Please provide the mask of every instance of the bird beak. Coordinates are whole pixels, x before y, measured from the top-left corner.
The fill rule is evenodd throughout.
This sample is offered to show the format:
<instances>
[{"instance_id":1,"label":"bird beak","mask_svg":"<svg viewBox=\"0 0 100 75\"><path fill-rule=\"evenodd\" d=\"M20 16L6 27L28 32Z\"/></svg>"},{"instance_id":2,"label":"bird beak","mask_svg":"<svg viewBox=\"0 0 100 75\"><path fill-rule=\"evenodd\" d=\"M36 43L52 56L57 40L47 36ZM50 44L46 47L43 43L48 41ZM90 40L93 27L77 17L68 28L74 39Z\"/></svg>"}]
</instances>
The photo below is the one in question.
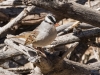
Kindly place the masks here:
<instances>
[{"instance_id":1,"label":"bird beak","mask_svg":"<svg viewBox=\"0 0 100 75\"><path fill-rule=\"evenodd\" d=\"M59 26L58 22L57 24L56 22L55 27Z\"/></svg>"}]
</instances>

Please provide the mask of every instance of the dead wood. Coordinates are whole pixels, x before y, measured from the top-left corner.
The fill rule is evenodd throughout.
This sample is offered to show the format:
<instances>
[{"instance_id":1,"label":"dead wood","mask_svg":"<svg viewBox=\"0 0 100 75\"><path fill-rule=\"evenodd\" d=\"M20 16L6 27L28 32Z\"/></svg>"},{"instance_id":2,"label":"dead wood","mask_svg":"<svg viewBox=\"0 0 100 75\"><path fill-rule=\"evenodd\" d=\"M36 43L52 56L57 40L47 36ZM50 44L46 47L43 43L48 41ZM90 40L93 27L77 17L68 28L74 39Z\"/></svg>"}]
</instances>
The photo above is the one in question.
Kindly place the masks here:
<instances>
[{"instance_id":1,"label":"dead wood","mask_svg":"<svg viewBox=\"0 0 100 75\"><path fill-rule=\"evenodd\" d=\"M80 32L77 34L71 33L57 37L51 44L52 45L48 45L47 48L52 47L54 47L60 45L71 43L80 41L82 38L88 38L96 36L99 36L100 32L100 28L90 28L92 29L85 30L81 32Z\"/></svg>"},{"instance_id":2,"label":"dead wood","mask_svg":"<svg viewBox=\"0 0 100 75\"><path fill-rule=\"evenodd\" d=\"M0 6L9 6L18 5L22 5L23 4L22 0L11 0L13 1L7 0L2 0L4 1L0 2Z\"/></svg>"},{"instance_id":3,"label":"dead wood","mask_svg":"<svg viewBox=\"0 0 100 75\"><path fill-rule=\"evenodd\" d=\"M95 26L100 27L100 19L99 21L100 16L100 12L87 7L81 5L76 3L70 2L66 1L68 0L58 1L59 0L53 1L48 1L40 0L42 1L31 0L33 5L35 5L42 8L46 9L53 12L54 14L55 12L55 16L56 14L59 18L60 19L67 17L66 18L68 17L78 20L82 22L85 22Z\"/></svg>"},{"instance_id":4,"label":"dead wood","mask_svg":"<svg viewBox=\"0 0 100 75\"><path fill-rule=\"evenodd\" d=\"M84 37L79 43L77 46L78 47L75 47L73 52L70 54L70 58L69 59L73 61L80 62L81 62L82 58L82 57L88 48L88 43L87 45L88 39L84 39Z\"/></svg>"},{"instance_id":5,"label":"dead wood","mask_svg":"<svg viewBox=\"0 0 100 75\"><path fill-rule=\"evenodd\" d=\"M90 69L91 67L89 69L89 66L78 63L72 61L66 60L66 62L64 65L63 62L60 61L64 60L62 58L66 56L66 54L65 52L63 56L62 54L62 57L57 55L56 57L55 53L53 56L52 54L47 56L50 58L42 58L40 59L40 63L35 64L39 67L37 68L39 69L40 67L40 70L37 70L37 69L35 70L37 74L37 71L38 71L40 75L43 73L45 74L50 73L49 75L53 75L54 73L53 71L52 73L52 69L53 67L53 70L57 72L57 75L62 75L66 72L67 72L66 75L69 74L67 75L71 74L74 75L74 73L78 75L80 75L80 73L84 75L85 74L92 74L92 71L99 70L97 69ZM21 47L22 48L18 47L20 48L17 47L20 46L20 45L16 44L18 43L15 44L18 45L19 46L17 46L14 46L14 42L12 46L12 43L8 41L8 43L7 43L7 39L5 43L8 44L7 45L12 47L13 45L14 49L16 49L19 51L21 50L18 50L18 49L22 49L21 48L25 49L24 47L21 46ZM48 61L51 62L51 60L53 65L54 64L56 65L54 66L55 65L52 66L51 67L51 63L49 65ZM94 27L94 31L97 29L97 30L100 30L99 28L96 28L96 29ZM93 29L89 29L91 30L86 30L88 31L92 31ZM75 70L73 71L72 69L74 66ZM83 31L83 33L86 33L86 31ZM30 50L28 49L26 49L26 50ZM86 35L89 36L91 35ZM48 63L48 68L47 66ZM62 66L65 65L67 66ZM73 65L72 67L70 66ZM34 71L33 73L35 74ZM10 40L9 38L8 40ZM50 65L50 69L49 67ZM55 66L55 69L54 68Z\"/></svg>"},{"instance_id":6,"label":"dead wood","mask_svg":"<svg viewBox=\"0 0 100 75\"><path fill-rule=\"evenodd\" d=\"M55 41L51 44L52 46L52 44L56 46L59 45L63 44L64 46L64 44L78 41L85 37L87 38L88 36L88 38L94 36L92 37L97 36L98 36L100 32L100 28L93 28L91 29L90 29L83 31L76 35L73 34L75 33L70 33L62 36L57 37ZM62 68L58 70L58 72L59 70L62 74L66 69L65 70L64 69L63 65L62 67L63 63L62 65L63 62L59 62L64 59L61 59L66 56L66 52L64 55L65 56L60 57L62 56L59 57L57 54L57 56L53 55L55 56L51 55L49 55L47 56L53 59L42 58L38 60L42 61L41 62L41 64L39 63L35 64L41 69L42 73L46 74L52 71L52 68L54 68L52 65L51 67L51 62L52 60L52 64L56 64L55 67L55 69L54 70L58 69L56 68ZM7 38L9 39L5 40L5 44L19 51L21 51L22 49L22 51L26 49L26 51L30 49L31 51L34 50L28 47L23 46L23 42L19 41L21 43L18 44L17 42L13 42L13 44L10 40L12 39ZM88 70L86 68L88 67L84 68L83 66L82 70L79 68L81 73L84 74L85 74L83 71L83 70L86 71L87 70L87 71L86 75L88 73L91 73L90 71L88 72ZM11 57L12 53L7 53L11 56L8 57ZM1 58L2 59L4 59L3 55ZM3 49L3 51L6 51L6 49ZM68 74L70 72L68 69ZM63 36L64 39L62 39ZM13 54L17 52L12 51L15 52ZM53 74L52 72L51 75ZM57 74L60 75L61 75L61 74ZM15 56L14 54L13 56ZM49 64L48 62L49 60ZM62 71L60 70L64 70ZM78 75L78 71L77 74ZM61 40L60 38L61 37ZM68 41L69 40L71 41Z\"/></svg>"},{"instance_id":7,"label":"dead wood","mask_svg":"<svg viewBox=\"0 0 100 75\"><path fill-rule=\"evenodd\" d=\"M80 42L74 42L76 43L72 44L70 48L64 53L62 57L63 59L69 54L74 51L77 46L79 43Z\"/></svg>"},{"instance_id":8,"label":"dead wood","mask_svg":"<svg viewBox=\"0 0 100 75\"><path fill-rule=\"evenodd\" d=\"M66 32L67 32L77 27L78 27L80 22L78 21L75 22L75 23L65 29L61 32L56 35L59 36L65 33Z\"/></svg>"},{"instance_id":9,"label":"dead wood","mask_svg":"<svg viewBox=\"0 0 100 75\"><path fill-rule=\"evenodd\" d=\"M42 13L38 14L40 15L36 15L32 14L34 15L29 15L25 17L25 18L20 21L20 24L23 25L36 25L37 24L38 25L43 21L46 14L45 12L44 14Z\"/></svg>"},{"instance_id":10,"label":"dead wood","mask_svg":"<svg viewBox=\"0 0 100 75\"><path fill-rule=\"evenodd\" d=\"M68 22L67 24L61 25L57 27L56 28L58 34L60 32L72 25L74 22Z\"/></svg>"},{"instance_id":11,"label":"dead wood","mask_svg":"<svg viewBox=\"0 0 100 75\"><path fill-rule=\"evenodd\" d=\"M65 65L66 69L68 69L72 70L73 67L74 69L74 70L70 72L74 72L69 74L73 75L77 74L78 75L82 74L80 75L85 75L94 74L99 75L99 67L98 69L99 65L99 63L97 67L96 63L94 64L96 65L86 65L76 62L71 61L67 59L64 59L66 66ZM97 64L98 63L100 62L97 62Z\"/></svg>"},{"instance_id":12,"label":"dead wood","mask_svg":"<svg viewBox=\"0 0 100 75\"><path fill-rule=\"evenodd\" d=\"M24 9L24 7L18 7L16 8L16 7L11 7L11 8L6 7L6 8L0 8L0 11L2 11L3 13L6 13L6 15L10 16L9 19L6 18L5 16L3 18L1 18L2 20L0 25L2 26L3 29L2 29L3 33L2 36L0 38L5 37L7 34L16 34L16 33L18 34L18 33L21 33L21 30L19 28L21 26L21 29L25 29L25 27L29 27L29 25L32 25L33 27L30 26L31 30L33 30L36 26L38 26L40 23L44 18L47 13L47 11L37 7L34 10L27 9L26 7L25 10L23 10ZM25 17L24 13L27 13L27 12L24 12L25 10L30 10L30 11L28 11L28 13L27 16ZM17 19L19 19L18 23L17 24L15 23L16 21L14 22L14 18L15 20ZM15 17L20 14L20 17L22 17L23 16L23 19L22 20L19 17ZM8 27L6 26L7 24L10 25L12 23L13 25L11 25L12 27L8 26ZM24 11L22 12L23 15L21 15L20 13L21 13L21 11ZM8 30L8 33L7 30L5 30L6 28L7 27ZM27 26L22 26L22 25L27 25ZM30 11L32 12L30 13ZM9 23L7 23L9 21ZM5 27L3 28L3 26ZM28 30L29 28L27 28ZM16 32L17 29L17 32ZM4 16L2 15L2 16ZM15 19L15 18L17 18ZM6 19L8 19L6 20ZM34 6L33 6L34 7ZM30 13L30 14L29 13ZM28 14L29 14L29 15ZM23 15L24 15L24 16ZM31 16L31 17L30 17ZM3 18L4 18L4 19ZM5 19L6 18L6 19ZM5 25L5 26L4 26ZM20 32L19 31L20 31ZM18 33L17 33L18 32Z\"/></svg>"},{"instance_id":13,"label":"dead wood","mask_svg":"<svg viewBox=\"0 0 100 75\"><path fill-rule=\"evenodd\" d=\"M29 72L34 69L33 64L34 63L29 62L27 63L23 66L18 67L14 68L9 68L6 70L12 71L16 73L25 73Z\"/></svg>"},{"instance_id":14,"label":"dead wood","mask_svg":"<svg viewBox=\"0 0 100 75\"><path fill-rule=\"evenodd\" d=\"M0 28L0 34L1 34L6 31L14 25L18 23L18 21L19 21L25 17L33 8L36 8L33 6L31 7L25 8L16 18L12 20L7 24L3 27Z\"/></svg>"},{"instance_id":15,"label":"dead wood","mask_svg":"<svg viewBox=\"0 0 100 75\"><path fill-rule=\"evenodd\" d=\"M15 49L11 47L5 46L0 50L0 60L5 60L12 57L13 55L13 57L18 55L22 54L22 53Z\"/></svg>"},{"instance_id":16,"label":"dead wood","mask_svg":"<svg viewBox=\"0 0 100 75\"><path fill-rule=\"evenodd\" d=\"M83 29L85 29L94 28L95 26L85 23L80 23L79 27Z\"/></svg>"},{"instance_id":17,"label":"dead wood","mask_svg":"<svg viewBox=\"0 0 100 75\"><path fill-rule=\"evenodd\" d=\"M73 25L75 23L73 22L69 22L63 25L59 25L61 26L56 27L57 33L62 32L68 32L64 30L68 28L68 27ZM83 28L81 29L86 29L93 28L96 27L89 24L85 23L80 23L78 27ZM73 28L74 28L74 27L73 26Z\"/></svg>"},{"instance_id":18,"label":"dead wood","mask_svg":"<svg viewBox=\"0 0 100 75\"><path fill-rule=\"evenodd\" d=\"M70 35L76 37L77 41L79 41L80 39L78 39L83 37L92 37L92 36L97 36L97 32L99 36L100 31L99 31L100 29L99 28L93 28L82 32L82 33L80 33L80 35L77 35L77 36L73 35L73 33L67 34L67 35ZM45 74L49 72L51 72L52 66L50 68L49 67L45 67L45 66L47 66L46 63L47 63L47 61L51 61L51 59L50 60L49 59L48 60L44 58L42 58L40 60L41 61L41 64L40 63L36 64L37 66L40 67L42 72L45 73ZM56 56L55 55L53 56L53 55L50 55L48 56L49 57L51 58L51 57L53 58L52 60L54 61L52 61L53 64L60 62L62 60L62 58L58 56ZM82 72L83 74L85 74L83 71L83 70L86 71L86 75L87 73L92 73L90 71L88 72L88 70L86 69L87 67L84 68L84 66L82 67L82 69L80 69L80 72ZM55 71L57 68L62 68L59 71L63 69L62 63L60 63L58 65L57 64L55 65ZM15 47L13 42L13 46L15 49L17 49L17 50L20 51L20 50L18 50L18 49L21 49L22 48L25 49L24 47L21 47L21 48L19 47L18 46L21 46L17 44L18 46ZM8 45L12 47L12 45L9 44L12 44L10 41L7 42L7 39L5 43ZM66 43L60 43L58 44L59 46L60 44L66 44ZM69 42L67 41L67 43L72 43L70 41ZM50 66L50 64L48 63L48 66ZM66 54L64 54L64 58ZM70 36L67 36L71 38ZM46 62L43 62L43 61L46 61ZM44 66L45 68L42 68ZM60 38L61 36L59 36ZM73 42L75 42L74 40ZM92 31L94 31L92 32ZM94 32L94 34L93 33ZM96 34L94 35L94 34ZM55 58L54 57L55 56ZM54 59L56 59L54 60ZM75 64L77 64L75 63ZM68 72L66 71L66 72ZM91 32L91 33L90 32ZM84 35L83 35L84 34ZM64 35L65 36L65 35ZM67 38L67 37L66 37ZM9 40L9 39L8 39ZM57 40L56 41L57 41ZM26 49L27 50L27 49ZM59 60L60 60L60 61ZM59 65L60 64L60 65ZM59 66L58 66L59 65ZM42 66L42 67L41 66ZM54 68L54 67L53 68ZM48 68L49 68L49 69ZM83 69L84 68L84 69ZM87 70L87 71L86 70ZM70 71L69 71L70 72ZM71 72L72 72L72 71Z\"/></svg>"},{"instance_id":19,"label":"dead wood","mask_svg":"<svg viewBox=\"0 0 100 75\"><path fill-rule=\"evenodd\" d=\"M16 74L7 70L0 67L0 75L18 75L20 74Z\"/></svg>"},{"instance_id":20,"label":"dead wood","mask_svg":"<svg viewBox=\"0 0 100 75\"><path fill-rule=\"evenodd\" d=\"M16 71L16 73L26 73L31 72L30 75L73 75L86 75L93 74L98 75L100 74L99 71L100 67L99 62L93 64L87 65L79 63L85 51L87 50L88 46L88 39L91 39L91 37L95 37L94 38L100 35L100 28L99 28L95 27L98 26L99 27L100 21L99 22L100 15L99 17L100 13L99 12L81 5L77 4L78 3L69 2L66 0L61 1L59 0L32 0L30 1L24 0L24 3L26 4L32 5L32 4L48 10L55 14L56 16L57 21L58 21L64 18L69 18L69 17L74 19L79 20L77 24L73 24L76 22L69 22L66 24L59 26L56 28L59 35L63 33L64 35L57 36L57 38L49 45L44 48L46 56L45 58L42 54L43 53L38 54L38 51L29 45L30 46L24 46L24 41L23 41L18 38L9 37L9 35L6 40L5 38L4 45L2 46L0 46L0 61L1 59L0 65L8 60L13 59L13 57L18 56L23 54L28 58L24 58L30 62L32 62L30 67L29 65L24 67L22 66L18 68L9 68L6 70ZM9 21L6 25L0 28L0 36L2 34L10 28L14 27L15 24L15 29L13 30L18 30L19 32L19 27L18 25L22 26L23 24L23 28L25 31L24 27L29 26L27 25L33 26L40 23L44 18L48 11L42 11L38 8L35 8L35 6L27 6L27 9L25 5L22 5L22 1L18 0L12 0L14 1L7 0L1 3L0 4L0 11L2 11L5 13L1 16L0 17L3 22L5 17L6 22ZM81 32L77 33L73 32L74 33L70 33L72 29L76 27L77 25L83 29ZM53 50L54 47L58 47L58 45L60 50L55 50L52 52L46 51L50 48ZM66 44L69 44L72 43L70 47L71 48L64 48ZM69 56L69 60L65 58ZM78 23L80 22L87 22L85 23ZM63 48L60 48L60 46L63 46ZM36 9L34 10L32 12L32 9ZM17 62L17 60L12 61L15 62L13 61ZM21 65L26 65L25 63ZM23 11L23 9L24 7L25 9ZM21 3L21 6L17 6L20 5ZM26 29L30 30L27 28L26 28ZM8 6L3 6L6 5ZM8 11L11 10L13 11ZM30 13L29 15L27 14ZM8 20L10 20L11 18L11 21ZM90 24L85 24L88 23ZM70 61L73 60L75 61ZM33 67L34 64L34 69ZM75 55L76 53L76 57Z\"/></svg>"}]
</instances>

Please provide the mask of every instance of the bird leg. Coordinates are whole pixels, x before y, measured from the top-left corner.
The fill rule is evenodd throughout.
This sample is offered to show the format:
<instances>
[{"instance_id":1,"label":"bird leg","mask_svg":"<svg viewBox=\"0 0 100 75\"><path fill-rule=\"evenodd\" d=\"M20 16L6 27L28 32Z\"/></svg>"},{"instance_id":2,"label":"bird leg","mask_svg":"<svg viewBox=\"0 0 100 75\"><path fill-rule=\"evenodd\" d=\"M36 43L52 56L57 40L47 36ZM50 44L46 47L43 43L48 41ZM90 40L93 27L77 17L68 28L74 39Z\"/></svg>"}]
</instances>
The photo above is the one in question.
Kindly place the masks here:
<instances>
[{"instance_id":1,"label":"bird leg","mask_svg":"<svg viewBox=\"0 0 100 75\"><path fill-rule=\"evenodd\" d=\"M38 50L37 51L37 54L40 56L47 57L44 50L42 49L44 48L38 47L34 49Z\"/></svg>"}]
</instances>

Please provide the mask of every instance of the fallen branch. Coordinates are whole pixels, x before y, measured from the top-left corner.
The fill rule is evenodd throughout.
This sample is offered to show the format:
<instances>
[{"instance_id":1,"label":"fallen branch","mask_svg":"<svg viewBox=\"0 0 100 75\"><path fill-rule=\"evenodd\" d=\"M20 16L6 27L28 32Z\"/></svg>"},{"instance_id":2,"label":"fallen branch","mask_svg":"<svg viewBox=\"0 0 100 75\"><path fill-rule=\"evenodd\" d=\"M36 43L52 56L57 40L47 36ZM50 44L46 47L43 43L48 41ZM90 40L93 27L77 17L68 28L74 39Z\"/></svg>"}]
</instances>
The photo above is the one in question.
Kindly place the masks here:
<instances>
[{"instance_id":1,"label":"fallen branch","mask_svg":"<svg viewBox=\"0 0 100 75\"><path fill-rule=\"evenodd\" d=\"M57 27L56 26L57 33L61 32L65 32L63 31L74 24L74 22L68 22L67 24L61 25ZM88 29L96 27L89 24L84 23L80 23L79 26L79 27L83 29Z\"/></svg>"},{"instance_id":2,"label":"fallen branch","mask_svg":"<svg viewBox=\"0 0 100 75\"><path fill-rule=\"evenodd\" d=\"M100 64L99 64L100 62L94 63L95 65L85 65L85 64L81 64L82 63L74 62L74 61L71 61L65 58L64 61L65 61L65 63L66 64L65 67L66 69L69 69L72 70L72 68L74 68L73 75L74 75L74 72L75 74L80 75L80 74L83 74L83 75L85 74L85 75L89 75L89 74L96 74L96 75L99 75L100 73L99 73L99 69L100 69L99 65L100 66ZM98 65L97 65L98 64ZM78 74L77 73L78 73Z\"/></svg>"},{"instance_id":3,"label":"fallen branch","mask_svg":"<svg viewBox=\"0 0 100 75\"><path fill-rule=\"evenodd\" d=\"M100 35L100 28L90 28L92 29L85 30L76 35L73 33L71 33L57 37L51 44L51 45L46 46L46 48L49 48L54 47L60 45L67 44L80 41L82 38L86 38L95 37Z\"/></svg>"},{"instance_id":4,"label":"fallen branch","mask_svg":"<svg viewBox=\"0 0 100 75\"><path fill-rule=\"evenodd\" d=\"M1 49L0 52L0 60L4 60L12 57L13 55L13 57L16 56L23 54L17 50L13 48L8 46L3 46L5 47Z\"/></svg>"},{"instance_id":5,"label":"fallen branch","mask_svg":"<svg viewBox=\"0 0 100 75\"><path fill-rule=\"evenodd\" d=\"M27 63L23 66L21 66L17 68L9 68L6 70L12 71L16 73L24 73L31 72L29 71L34 69L33 64L34 63L29 62Z\"/></svg>"},{"instance_id":6,"label":"fallen branch","mask_svg":"<svg viewBox=\"0 0 100 75\"><path fill-rule=\"evenodd\" d=\"M60 1L56 0L50 1L52 0L47 1L41 0L35 1L37 0L31 0L32 4L39 7L46 9L54 13L56 14L54 15L58 15L56 16L60 18L58 19L66 18L64 17L69 17L80 21L81 22L85 22L90 24L96 26L100 27L100 19L99 21L100 17L100 12L90 8L88 8L79 4L73 2L69 2L66 0Z\"/></svg>"},{"instance_id":7,"label":"fallen branch","mask_svg":"<svg viewBox=\"0 0 100 75\"><path fill-rule=\"evenodd\" d=\"M69 53L71 53L79 43L77 42L75 42L75 43L71 45L71 46L62 56L63 60Z\"/></svg>"},{"instance_id":8,"label":"fallen branch","mask_svg":"<svg viewBox=\"0 0 100 75\"><path fill-rule=\"evenodd\" d=\"M0 75L18 75L20 74L16 74L7 70L0 67Z\"/></svg>"},{"instance_id":9,"label":"fallen branch","mask_svg":"<svg viewBox=\"0 0 100 75\"><path fill-rule=\"evenodd\" d=\"M35 8L34 6L30 6L32 7L28 6L30 7L25 8L17 17L12 20L7 24L4 26L0 28L0 35L4 32L6 31L14 25L16 24L26 16L27 16L29 12Z\"/></svg>"},{"instance_id":10,"label":"fallen branch","mask_svg":"<svg viewBox=\"0 0 100 75\"><path fill-rule=\"evenodd\" d=\"M70 31L71 30L76 27L78 27L80 22L78 21L77 20L74 24L65 29L61 32L56 35L59 36L65 33L66 32Z\"/></svg>"},{"instance_id":11,"label":"fallen branch","mask_svg":"<svg viewBox=\"0 0 100 75\"><path fill-rule=\"evenodd\" d=\"M37 52L36 51L36 50L26 47L16 41L14 41L10 39L6 39L5 42L6 45L8 45L13 48L23 53L29 57L30 57L30 56L28 52L29 51Z\"/></svg>"},{"instance_id":12,"label":"fallen branch","mask_svg":"<svg viewBox=\"0 0 100 75\"><path fill-rule=\"evenodd\" d=\"M21 5L22 3L22 1L12 0L8 0L0 2L0 6L8 6Z\"/></svg>"}]
</instances>

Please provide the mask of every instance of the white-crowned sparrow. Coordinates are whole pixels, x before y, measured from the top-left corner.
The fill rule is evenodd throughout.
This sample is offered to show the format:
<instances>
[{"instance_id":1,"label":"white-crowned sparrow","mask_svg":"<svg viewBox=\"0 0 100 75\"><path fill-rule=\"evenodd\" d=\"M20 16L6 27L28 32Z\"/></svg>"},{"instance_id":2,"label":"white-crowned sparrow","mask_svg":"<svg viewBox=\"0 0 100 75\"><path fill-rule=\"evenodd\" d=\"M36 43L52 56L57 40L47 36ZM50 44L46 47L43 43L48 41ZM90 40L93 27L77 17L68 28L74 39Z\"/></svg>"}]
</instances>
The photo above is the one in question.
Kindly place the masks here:
<instances>
[{"instance_id":1,"label":"white-crowned sparrow","mask_svg":"<svg viewBox=\"0 0 100 75\"><path fill-rule=\"evenodd\" d=\"M27 36L25 43L25 45L32 44L32 46L36 48L37 47L43 47L47 45L51 44L52 41L56 38L57 34L56 30L54 24L55 26L56 20L52 14L48 14L45 18L43 22L42 20L42 23L34 30Z\"/></svg>"},{"instance_id":2,"label":"white-crowned sparrow","mask_svg":"<svg viewBox=\"0 0 100 75\"><path fill-rule=\"evenodd\" d=\"M52 14L48 14L38 27L34 30L30 32L24 33L20 35L16 36L11 36L7 38L22 38L26 39L25 44L25 45L32 44L33 47L36 48L44 47L45 46L51 44L52 41L56 38L57 34L57 33L56 29L54 25L56 24L56 20ZM39 52L40 53L44 56L46 57L46 56L43 51L37 49ZM22 51L23 53L26 51Z\"/></svg>"}]
</instances>

